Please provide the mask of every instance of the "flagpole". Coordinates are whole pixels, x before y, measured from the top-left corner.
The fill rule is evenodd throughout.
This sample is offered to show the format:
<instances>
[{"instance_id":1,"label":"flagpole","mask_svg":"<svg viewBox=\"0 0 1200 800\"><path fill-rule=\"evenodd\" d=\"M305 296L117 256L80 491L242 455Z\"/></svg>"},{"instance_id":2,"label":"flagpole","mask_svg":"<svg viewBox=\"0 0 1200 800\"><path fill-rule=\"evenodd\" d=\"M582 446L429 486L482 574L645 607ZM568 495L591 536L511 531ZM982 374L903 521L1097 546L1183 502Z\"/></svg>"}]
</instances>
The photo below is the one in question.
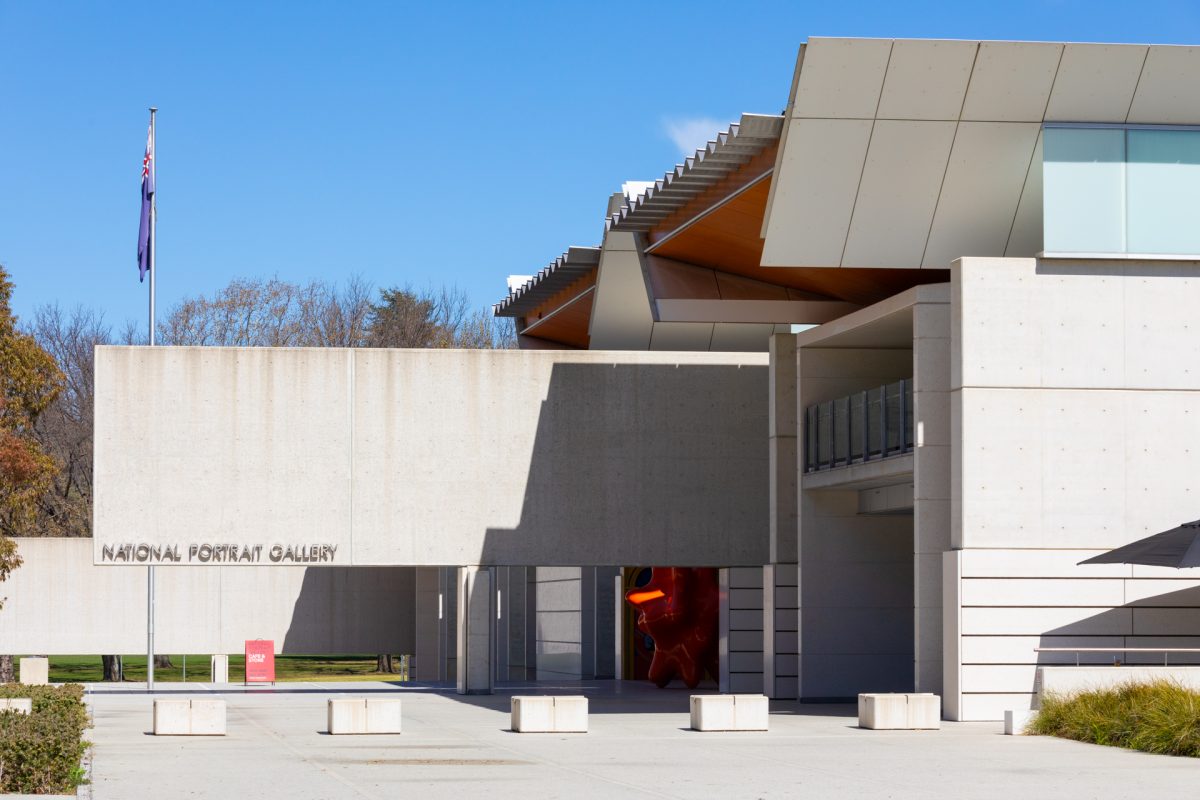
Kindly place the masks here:
<instances>
[{"instance_id":1,"label":"flagpole","mask_svg":"<svg viewBox=\"0 0 1200 800\"><path fill-rule=\"evenodd\" d=\"M152 185L155 190L150 199L151 204L149 214L150 234L148 244L148 260L150 277L149 294L149 329L148 342L150 346L156 345L156 336L155 303L157 266L155 254L156 246L156 205L157 193L156 170L157 158L155 134L156 107L150 107L150 129L151 157L150 168L154 181ZM155 567L149 564L147 576L147 693L154 691L155 581Z\"/></svg>"}]
</instances>

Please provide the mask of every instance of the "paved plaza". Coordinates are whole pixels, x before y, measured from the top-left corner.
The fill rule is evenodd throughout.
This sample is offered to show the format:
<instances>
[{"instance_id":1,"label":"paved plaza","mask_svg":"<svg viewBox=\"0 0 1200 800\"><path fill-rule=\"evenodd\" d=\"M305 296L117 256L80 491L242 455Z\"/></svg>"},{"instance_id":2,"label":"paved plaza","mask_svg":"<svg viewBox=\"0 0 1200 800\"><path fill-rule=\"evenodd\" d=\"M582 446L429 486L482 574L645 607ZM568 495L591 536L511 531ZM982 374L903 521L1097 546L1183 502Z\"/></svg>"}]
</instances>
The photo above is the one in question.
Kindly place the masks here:
<instances>
[{"instance_id":1,"label":"paved plaza","mask_svg":"<svg viewBox=\"0 0 1200 800\"><path fill-rule=\"evenodd\" d=\"M444 685L372 683L288 683L271 689L205 684L158 684L156 696L216 696L228 701L228 735L220 738L150 736L152 700L138 684L93 684L88 691L94 718L93 798L193 797L348 798L472 798L611 797L727 798L798 797L927 798L1044 798L1195 797L1200 762L1036 737L1005 737L1000 723L944 723L941 731L887 732L858 729L852 706L773 702L769 733L699 733L688 730L688 691L614 682L506 685L493 696L461 697ZM509 729L509 697L513 694L583 694L590 699L589 734L514 734ZM325 732L327 698L386 694L403 699L403 735L329 737Z\"/></svg>"}]
</instances>

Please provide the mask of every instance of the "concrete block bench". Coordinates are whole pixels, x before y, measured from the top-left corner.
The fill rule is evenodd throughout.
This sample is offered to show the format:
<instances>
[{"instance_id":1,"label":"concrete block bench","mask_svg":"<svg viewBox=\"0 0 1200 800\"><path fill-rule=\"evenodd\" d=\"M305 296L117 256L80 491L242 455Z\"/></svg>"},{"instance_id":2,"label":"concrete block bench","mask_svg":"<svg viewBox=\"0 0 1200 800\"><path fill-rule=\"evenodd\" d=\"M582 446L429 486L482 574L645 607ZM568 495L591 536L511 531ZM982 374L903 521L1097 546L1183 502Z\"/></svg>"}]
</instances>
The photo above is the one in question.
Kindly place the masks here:
<instances>
[{"instance_id":1,"label":"concrete block bench","mask_svg":"<svg viewBox=\"0 0 1200 800\"><path fill-rule=\"evenodd\" d=\"M739 694L723 694L721 695L691 695L690 700L691 728L697 731L764 731L768 730L769 706L768 699L763 695Z\"/></svg>"},{"instance_id":2,"label":"concrete block bench","mask_svg":"<svg viewBox=\"0 0 1200 800\"><path fill-rule=\"evenodd\" d=\"M224 736L226 732L226 705L224 700L194 699L174 699L158 698L154 700L153 713L153 735L204 736Z\"/></svg>"},{"instance_id":3,"label":"concrete block bench","mask_svg":"<svg viewBox=\"0 0 1200 800\"><path fill-rule=\"evenodd\" d=\"M401 734L401 701L397 698L335 698L328 700L327 715L328 733L332 735L365 734Z\"/></svg>"},{"instance_id":4,"label":"concrete block bench","mask_svg":"<svg viewBox=\"0 0 1200 800\"><path fill-rule=\"evenodd\" d=\"M875 730L903 730L940 729L940 718L941 714L940 697L930 693L866 693L858 695L858 718L860 727Z\"/></svg>"},{"instance_id":5,"label":"concrete block bench","mask_svg":"<svg viewBox=\"0 0 1200 800\"><path fill-rule=\"evenodd\" d=\"M585 696L512 696L511 701L511 730L520 733L586 733L588 728L588 702Z\"/></svg>"},{"instance_id":6,"label":"concrete block bench","mask_svg":"<svg viewBox=\"0 0 1200 800\"><path fill-rule=\"evenodd\" d=\"M1013 710L1006 710L1004 716L1004 733L1007 735L1025 735L1027 727L1032 720L1036 716L1037 712L1029 709L1015 709Z\"/></svg>"},{"instance_id":7,"label":"concrete block bench","mask_svg":"<svg viewBox=\"0 0 1200 800\"><path fill-rule=\"evenodd\" d=\"M43 657L26 657L19 660L19 683L27 685L48 685L48 659Z\"/></svg>"},{"instance_id":8,"label":"concrete block bench","mask_svg":"<svg viewBox=\"0 0 1200 800\"><path fill-rule=\"evenodd\" d=\"M0 699L0 712L11 711L28 715L32 713L32 698L7 698L5 699Z\"/></svg>"}]
</instances>

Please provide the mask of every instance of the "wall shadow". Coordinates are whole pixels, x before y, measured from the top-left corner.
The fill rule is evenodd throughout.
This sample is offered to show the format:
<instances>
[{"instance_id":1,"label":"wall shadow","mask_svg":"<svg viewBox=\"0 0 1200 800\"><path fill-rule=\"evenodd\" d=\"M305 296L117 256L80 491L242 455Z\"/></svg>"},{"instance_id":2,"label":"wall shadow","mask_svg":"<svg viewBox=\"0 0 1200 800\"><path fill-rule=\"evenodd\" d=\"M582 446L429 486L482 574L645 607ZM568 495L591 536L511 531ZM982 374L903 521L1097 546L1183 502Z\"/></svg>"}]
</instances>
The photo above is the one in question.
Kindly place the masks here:
<instances>
[{"instance_id":1,"label":"wall shadow","mask_svg":"<svg viewBox=\"0 0 1200 800\"><path fill-rule=\"evenodd\" d=\"M1103 652L1079 654L1079 665L1112 665L1117 658L1125 665L1146 666L1163 665L1163 652L1126 652L1122 648L1186 647L1200 649L1200 587L1191 587L1137 600L1044 632L1039 638L1039 647L1095 647L1112 648ZM1075 653L1037 653L1036 666L1073 665L1077 662ZM1176 653L1169 656L1170 665L1200 665L1200 653ZM1030 692L1037 693L1036 676Z\"/></svg>"},{"instance_id":2,"label":"wall shadow","mask_svg":"<svg viewBox=\"0 0 1200 800\"><path fill-rule=\"evenodd\" d=\"M283 641L277 644L277 651L286 654L393 653L415 653L416 567L327 566L307 568L291 614L291 619Z\"/></svg>"},{"instance_id":3,"label":"wall shadow","mask_svg":"<svg viewBox=\"0 0 1200 800\"><path fill-rule=\"evenodd\" d=\"M518 527L487 529L478 563L495 565L602 566L617 564L668 564L674 566L760 566L769 559L769 500L767 428L768 368L764 365L712 365L555 363L540 411Z\"/></svg>"}]
</instances>

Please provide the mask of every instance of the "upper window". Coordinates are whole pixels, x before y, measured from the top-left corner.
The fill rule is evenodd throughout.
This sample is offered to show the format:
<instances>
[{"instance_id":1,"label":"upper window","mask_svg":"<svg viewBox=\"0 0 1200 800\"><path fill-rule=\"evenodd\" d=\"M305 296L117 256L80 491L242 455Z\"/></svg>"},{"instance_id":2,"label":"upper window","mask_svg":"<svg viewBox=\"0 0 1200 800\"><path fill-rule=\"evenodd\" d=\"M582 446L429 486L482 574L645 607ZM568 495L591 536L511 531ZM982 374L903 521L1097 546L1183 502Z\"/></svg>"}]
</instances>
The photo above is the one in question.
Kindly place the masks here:
<instances>
[{"instance_id":1,"label":"upper window","mask_svg":"<svg viewBox=\"0 0 1200 800\"><path fill-rule=\"evenodd\" d=\"M1044 132L1044 250L1048 253L1177 255L1200 255L1200 130L1160 127L1047 126Z\"/></svg>"}]
</instances>

